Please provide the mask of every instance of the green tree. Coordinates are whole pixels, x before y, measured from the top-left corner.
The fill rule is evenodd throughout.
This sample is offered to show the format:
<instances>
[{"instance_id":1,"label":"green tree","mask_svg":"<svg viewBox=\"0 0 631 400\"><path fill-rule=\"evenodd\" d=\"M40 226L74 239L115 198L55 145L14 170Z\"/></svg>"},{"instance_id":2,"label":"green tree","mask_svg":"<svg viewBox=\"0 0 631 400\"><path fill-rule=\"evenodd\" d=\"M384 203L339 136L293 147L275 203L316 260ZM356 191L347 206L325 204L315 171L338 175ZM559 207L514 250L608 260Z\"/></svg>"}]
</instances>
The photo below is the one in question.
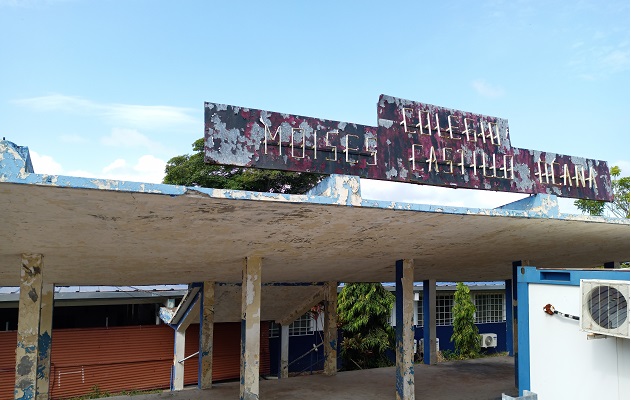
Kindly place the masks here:
<instances>
[{"instance_id":1,"label":"green tree","mask_svg":"<svg viewBox=\"0 0 631 400\"><path fill-rule=\"evenodd\" d=\"M388 291L379 283L349 283L344 286L338 297L338 316L343 332L343 340L341 346L341 352L346 370L382 367L392 365L386 355L386 350L394 348L394 330L388 321L394 302L394 295Z\"/></svg>"},{"instance_id":2,"label":"green tree","mask_svg":"<svg viewBox=\"0 0 631 400\"><path fill-rule=\"evenodd\" d=\"M247 190L261 192L301 194L306 192L317 184L322 179L323 175L307 173L289 172L206 164L204 160L204 138L195 141L192 146L195 153L191 155L181 155L173 157L168 161L165 170L166 174L162 183L190 186L198 186L210 188L241 190Z\"/></svg>"},{"instance_id":3,"label":"green tree","mask_svg":"<svg viewBox=\"0 0 631 400\"><path fill-rule=\"evenodd\" d=\"M574 202L575 206L584 213L595 216L608 214L619 218L629 218L630 186L630 177L620 177L621 169L617 166L611 167L612 185L614 199L611 203L602 201L581 199Z\"/></svg>"},{"instance_id":4,"label":"green tree","mask_svg":"<svg viewBox=\"0 0 631 400\"><path fill-rule=\"evenodd\" d=\"M458 282L456 291L454 296L453 317L453 333L450 340L455 343L455 352L459 358L474 358L480 355L480 340L477 327L474 320L475 307L472 301L469 288L461 282Z\"/></svg>"}]
</instances>

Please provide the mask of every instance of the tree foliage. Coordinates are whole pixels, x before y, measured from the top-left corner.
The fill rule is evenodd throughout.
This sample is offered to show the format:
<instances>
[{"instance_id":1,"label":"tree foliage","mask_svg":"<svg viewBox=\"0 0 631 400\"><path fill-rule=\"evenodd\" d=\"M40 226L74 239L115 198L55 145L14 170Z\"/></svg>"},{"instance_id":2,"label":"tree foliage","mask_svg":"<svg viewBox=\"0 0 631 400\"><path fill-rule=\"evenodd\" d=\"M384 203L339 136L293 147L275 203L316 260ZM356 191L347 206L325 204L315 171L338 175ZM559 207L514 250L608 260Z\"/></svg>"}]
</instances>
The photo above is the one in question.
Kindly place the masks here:
<instances>
[{"instance_id":1,"label":"tree foliage","mask_svg":"<svg viewBox=\"0 0 631 400\"><path fill-rule=\"evenodd\" d=\"M477 327L474 320L475 306L472 301L469 288L461 282L458 282L456 291L454 296L453 317L453 332L451 339L455 346L455 352L459 358L474 358L480 355L480 340Z\"/></svg>"},{"instance_id":2,"label":"tree foliage","mask_svg":"<svg viewBox=\"0 0 631 400\"><path fill-rule=\"evenodd\" d=\"M386 355L386 350L394 348L394 331L388 321L394 302L394 295L388 291L379 283L351 283L344 286L338 297L338 317L343 330L343 340L341 346L341 352L346 369L359 369L373 368L392 365Z\"/></svg>"},{"instance_id":3,"label":"tree foliage","mask_svg":"<svg viewBox=\"0 0 631 400\"><path fill-rule=\"evenodd\" d=\"M180 155L172 158L168 161L165 169L166 175L163 180L164 183L191 186L198 186L210 188L217 188L263 192L301 194L306 192L313 187L322 179L322 175L305 173L276 171L205 164L204 159L204 138L195 141L192 146L195 153L191 155Z\"/></svg>"},{"instance_id":4,"label":"tree foliage","mask_svg":"<svg viewBox=\"0 0 631 400\"><path fill-rule=\"evenodd\" d=\"M615 217L622 218L629 218L630 187L630 177L620 177L621 169L617 166L611 167L612 184L612 188L614 196L614 201L610 203L602 201L579 199L574 202L575 206L584 213L595 216L604 215L607 213Z\"/></svg>"}]
</instances>

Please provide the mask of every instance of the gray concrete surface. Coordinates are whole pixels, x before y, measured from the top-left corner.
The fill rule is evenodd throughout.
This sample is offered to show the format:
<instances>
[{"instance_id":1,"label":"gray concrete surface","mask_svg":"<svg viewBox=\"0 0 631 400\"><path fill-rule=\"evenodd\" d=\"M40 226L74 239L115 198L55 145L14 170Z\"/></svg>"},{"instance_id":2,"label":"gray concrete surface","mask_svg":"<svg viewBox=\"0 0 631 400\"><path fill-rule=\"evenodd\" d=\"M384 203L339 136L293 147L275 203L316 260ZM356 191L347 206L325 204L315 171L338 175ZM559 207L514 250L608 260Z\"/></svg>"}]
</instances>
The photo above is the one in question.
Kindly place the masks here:
<instances>
[{"instance_id":1,"label":"gray concrete surface","mask_svg":"<svg viewBox=\"0 0 631 400\"><path fill-rule=\"evenodd\" d=\"M516 397L517 391L514 386L514 374L513 357L491 357L473 360L444 362L434 366L430 366L419 364L415 366L415 394L417 399L446 400L482 400L501 399L502 392ZM307 399L311 400L326 399L352 400L359 399L391 399L395 397L395 368L391 367L369 370L341 372L332 377L315 374L295 377L281 380L260 380L260 398L264 400ZM178 392L165 392L160 394L133 396L122 396L110 398L112 400L200 400L204 399L223 400L239 398L239 382L229 382L214 385L212 389L203 391L188 389Z\"/></svg>"}]
</instances>

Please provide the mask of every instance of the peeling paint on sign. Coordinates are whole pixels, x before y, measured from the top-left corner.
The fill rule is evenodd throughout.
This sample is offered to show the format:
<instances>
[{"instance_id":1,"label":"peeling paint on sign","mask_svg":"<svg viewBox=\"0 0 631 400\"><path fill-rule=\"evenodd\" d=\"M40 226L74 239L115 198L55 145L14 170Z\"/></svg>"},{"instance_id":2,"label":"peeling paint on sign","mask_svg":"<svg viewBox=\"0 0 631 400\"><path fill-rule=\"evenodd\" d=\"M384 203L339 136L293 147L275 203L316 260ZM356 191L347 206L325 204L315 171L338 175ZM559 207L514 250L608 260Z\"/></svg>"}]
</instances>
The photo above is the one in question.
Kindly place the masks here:
<instances>
[{"instance_id":1,"label":"peeling paint on sign","mask_svg":"<svg viewBox=\"0 0 631 400\"><path fill-rule=\"evenodd\" d=\"M378 122L377 127L205 102L205 160L210 163L291 171L350 175L368 178L456 188L465 188L533 194L552 194L557 196L611 201L613 197L607 162L512 147L507 120L381 95L377 106Z\"/></svg>"}]
</instances>

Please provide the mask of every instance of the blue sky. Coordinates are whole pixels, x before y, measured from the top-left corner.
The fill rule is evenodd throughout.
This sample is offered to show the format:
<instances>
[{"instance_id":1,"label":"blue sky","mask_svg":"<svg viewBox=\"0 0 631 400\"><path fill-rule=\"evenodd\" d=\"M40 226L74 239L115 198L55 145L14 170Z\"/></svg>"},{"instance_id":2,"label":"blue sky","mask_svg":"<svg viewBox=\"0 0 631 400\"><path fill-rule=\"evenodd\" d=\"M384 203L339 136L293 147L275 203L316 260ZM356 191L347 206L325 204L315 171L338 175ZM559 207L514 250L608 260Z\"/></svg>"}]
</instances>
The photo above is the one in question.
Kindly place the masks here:
<instances>
[{"instance_id":1,"label":"blue sky","mask_svg":"<svg viewBox=\"0 0 631 400\"><path fill-rule=\"evenodd\" d=\"M203 135L203 101L209 101L376 126L376 102L382 93L402 98L509 119L512 146L605 160L629 173L629 0L559 1L445 1L375 2L371 1L259 2L178 1L0 0L0 136L31 149L35 171L42 173L160 182L168 158L190 152L192 142ZM362 184L365 198L492 208L521 197L517 195L432 188L412 185L366 182ZM572 211L571 200L562 202L563 210Z\"/></svg>"}]
</instances>

